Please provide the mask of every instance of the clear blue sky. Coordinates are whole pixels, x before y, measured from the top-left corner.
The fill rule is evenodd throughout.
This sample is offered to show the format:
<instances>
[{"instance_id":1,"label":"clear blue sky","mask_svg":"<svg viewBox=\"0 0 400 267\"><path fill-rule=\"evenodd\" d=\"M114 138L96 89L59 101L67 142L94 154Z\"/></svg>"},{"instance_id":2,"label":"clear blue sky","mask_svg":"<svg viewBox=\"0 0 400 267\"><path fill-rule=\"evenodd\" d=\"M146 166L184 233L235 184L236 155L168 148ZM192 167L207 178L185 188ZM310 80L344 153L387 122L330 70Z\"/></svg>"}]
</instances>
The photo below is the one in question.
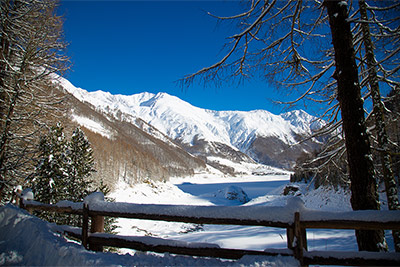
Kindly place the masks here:
<instances>
[{"instance_id":1,"label":"clear blue sky","mask_svg":"<svg viewBox=\"0 0 400 267\"><path fill-rule=\"evenodd\" d=\"M196 84L186 89L182 89L175 82L183 77L216 62L224 56L222 49L228 35L235 31L235 24L218 24L217 20L207 15L206 11L219 15L232 15L241 11L241 3L237 1L70 1L62 0L59 12L65 16L64 32L66 40L69 44L68 53L73 64L71 70L66 76L74 85L90 91L101 90L117 94L129 95L146 91L154 93L165 92L176 96L198 107L216 110L244 110L265 109L277 114L281 112L284 107L273 104L269 99L282 99L282 95L278 93L267 82L252 80L239 85L225 84L216 89L211 83L206 87Z\"/></svg>"}]
</instances>

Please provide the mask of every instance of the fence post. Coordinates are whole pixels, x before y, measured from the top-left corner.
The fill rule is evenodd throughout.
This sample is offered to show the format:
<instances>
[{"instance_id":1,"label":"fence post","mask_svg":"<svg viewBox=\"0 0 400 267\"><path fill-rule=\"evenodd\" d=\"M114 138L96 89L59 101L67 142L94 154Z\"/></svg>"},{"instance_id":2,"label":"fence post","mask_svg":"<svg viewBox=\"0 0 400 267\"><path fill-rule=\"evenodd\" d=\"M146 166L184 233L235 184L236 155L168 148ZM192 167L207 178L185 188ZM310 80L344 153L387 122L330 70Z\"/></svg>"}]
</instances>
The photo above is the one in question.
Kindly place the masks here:
<instances>
[{"instance_id":1,"label":"fence post","mask_svg":"<svg viewBox=\"0 0 400 267\"><path fill-rule=\"evenodd\" d=\"M292 250L294 249L293 240L294 242L294 230L293 225L292 227L288 227L286 230L287 240L287 247Z\"/></svg>"},{"instance_id":2,"label":"fence post","mask_svg":"<svg viewBox=\"0 0 400 267\"><path fill-rule=\"evenodd\" d=\"M84 202L83 207L82 225L82 244L87 250L88 248L88 225L89 221L88 210L88 204Z\"/></svg>"},{"instance_id":3,"label":"fence post","mask_svg":"<svg viewBox=\"0 0 400 267\"><path fill-rule=\"evenodd\" d=\"M307 249L307 244L306 233L305 229L301 227L300 218L300 214L299 212L295 212L294 221L294 235L296 242L296 244L294 248L294 254L295 258L299 260L301 266L304 266L303 251L304 248Z\"/></svg>"},{"instance_id":4,"label":"fence post","mask_svg":"<svg viewBox=\"0 0 400 267\"><path fill-rule=\"evenodd\" d=\"M92 216L91 217L91 233L97 233L95 232L102 233L104 232L104 216L94 215ZM90 250L102 252L103 251L103 247L102 245L94 244L90 244L90 241L89 243L89 248Z\"/></svg>"}]
</instances>

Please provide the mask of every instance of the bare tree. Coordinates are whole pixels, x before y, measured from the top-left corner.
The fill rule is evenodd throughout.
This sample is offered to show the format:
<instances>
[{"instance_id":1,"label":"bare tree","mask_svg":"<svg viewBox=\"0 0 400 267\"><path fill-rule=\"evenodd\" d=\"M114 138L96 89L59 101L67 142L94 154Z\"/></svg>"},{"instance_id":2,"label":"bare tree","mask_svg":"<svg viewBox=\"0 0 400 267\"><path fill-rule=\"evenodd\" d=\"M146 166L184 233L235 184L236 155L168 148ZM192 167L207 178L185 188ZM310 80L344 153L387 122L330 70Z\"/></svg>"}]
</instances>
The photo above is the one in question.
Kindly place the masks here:
<instances>
[{"instance_id":1,"label":"bare tree","mask_svg":"<svg viewBox=\"0 0 400 267\"><path fill-rule=\"evenodd\" d=\"M31 165L39 130L46 126L46 120L55 115L60 98L53 84L54 74L63 72L68 67L68 59L63 53L66 45L63 41L62 19L54 13L58 2L50 0L1 0L0 32L0 95L1 99L0 122L0 200L18 180L23 179Z\"/></svg>"},{"instance_id":2,"label":"bare tree","mask_svg":"<svg viewBox=\"0 0 400 267\"><path fill-rule=\"evenodd\" d=\"M335 78L338 84L338 100L340 104L344 131L352 193L351 202L353 209L379 209L379 204L377 200L376 182L374 178L374 170L370 145L366 131L364 115L363 101L361 97L361 90L358 77L358 70L355 57L355 51L353 47L353 37L348 19L347 5L337 1L326 1L325 4L327 8L335 53L335 57L336 73ZM383 234L379 231L356 231L357 239L360 250L379 250L379 244ZM369 238L375 242L366 242Z\"/></svg>"},{"instance_id":3,"label":"bare tree","mask_svg":"<svg viewBox=\"0 0 400 267\"><path fill-rule=\"evenodd\" d=\"M399 15L400 4L392 1L372 1L368 4L361 0L357 2L353 12L350 16L350 18L354 24L353 31L353 41L356 53L356 62L358 63L360 84L362 88L363 98L366 101L372 102L372 108L366 111L368 114L367 120L375 119L370 136L372 143L372 147L381 156L375 163L375 170L378 176L382 176L385 183L389 209L395 209L399 206L397 187L392 166L392 160L390 148L395 142L389 140L385 125L386 125L385 113L388 111L385 107L381 96L379 83L395 92L399 86L398 63L399 59L398 57L399 51L398 47L400 34L399 27ZM315 177L321 178L319 173L326 174L325 166L335 165L339 166L341 161L346 161L344 140L330 139L325 149L315 158L304 161L301 166L297 167L302 173L313 172ZM342 173L342 177L346 178L346 173ZM317 162L322 164L316 166ZM389 117L393 120L393 115ZM378 5L373 7L371 4ZM338 125L342 126L341 121ZM378 45L378 49L374 48Z\"/></svg>"},{"instance_id":4,"label":"bare tree","mask_svg":"<svg viewBox=\"0 0 400 267\"><path fill-rule=\"evenodd\" d=\"M339 130L342 124L352 193L351 203L354 210L369 209L379 209L379 205L371 151L365 124L364 111L355 52L353 45L353 35L351 31L348 3L344 1L268 1L254 0L249 3L247 11L231 17L216 17L221 20L233 20L239 22L240 32L230 37L229 49L225 56L218 62L184 78L182 83L189 85L197 78L206 82L227 80L238 77L251 78L253 73L260 73L277 85L290 89L289 93L298 92L298 97L289 104L302 100L309 100L326 105L326 110L321 117L329 121L324 131L325 133ZM382 231L356 231L359 249L375 251L383 249L384 240Z\"/></svg>"},{"instance_id":5,"label":"bare tree","mask_svg":"<svg viewBox=\"0 0 400 267\"><path fill-rule=\"evenodd\" d=\"M372 100L373 108L372 113L375 120L375 127L377 148L380 158L383 179L388 202L388 206L390 210L399 210L400 206L398 196L397 184L395 178L392 165L392 158L389 149L389 143L385 120L385 109L380 92L378 73L378 68L374 50L374 46L369 26L368 5L364 0L359 0L360 25L362 36L362 41L365 52L365 54L360 63L366 65L365 72L365 78L363 81L368 84L369 89L368 91ZM371 11L375 22L377 22L378 28L383 31L391 30L390 26L382 27L385 24L381 21L378 21L375 13L373 12L371 7L369 7ZM400 231L393 231L393 235L396 251L400 251ZM386 75L388 79L393 73L390 75ZM390 9L394 7L386 7ZM394 55L393 53L387 53Z\"/></svg>"}]
</instances>

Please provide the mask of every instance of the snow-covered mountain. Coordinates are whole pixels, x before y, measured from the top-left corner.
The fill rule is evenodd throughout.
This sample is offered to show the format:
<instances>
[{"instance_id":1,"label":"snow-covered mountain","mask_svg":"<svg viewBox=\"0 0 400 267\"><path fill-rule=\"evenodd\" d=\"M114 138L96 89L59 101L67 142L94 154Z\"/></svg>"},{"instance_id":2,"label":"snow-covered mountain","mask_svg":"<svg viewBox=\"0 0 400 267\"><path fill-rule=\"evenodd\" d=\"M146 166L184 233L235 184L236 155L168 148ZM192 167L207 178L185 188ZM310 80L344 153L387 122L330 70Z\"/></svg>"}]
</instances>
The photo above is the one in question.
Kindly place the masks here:
<instances>
[{"instance_id":1,"label":"snow-covered mountain","mask_svg":"<svg viewBox=\"0 0 400 267\"><path fill-rule=\"evenodd\" d=\"M172 140L152 126L139 118L135 118L129 117L130 122L122 118L119 119L110 114L97 111L94 106L86 102L81 101L69 94L66 94L65 99L62 103L67 116L62 121L67 136L71 134L74 128L79 125L86 135L91 145L94 154L96 171L93 175L93 179L98 182L102 181L112 189L121 180L129 184L134 184L147 181L165 181L174 176L184 177L207 171L206 163L201 159L192 155L176 144ZM54 124L60 120L60 117L52 119ZM64 82L60 85L70 84L66 80L59 78Z\"/></svg>"},{"instance_id":2,"label":"snow-covered mountain","mask_svg":"<svg viewBox=\"0 0 400 267\"><path fill-rule=\"evenodd\" d=\"M182 146L190 153L208 159L208 163L211 163L210 157L228 158L237 162L250 162L254 161L279 167L291 168L299 154L304 151L310 151L320 144L316 139L300 145L296 145L300 138L310 134L322 125L321 121L301 110L292 111L278 115L273 114L265 110L243 111L214 111L196 107L174 96L164 93L153 94L145 92L128 96L124 95L114 95L102 91L90 92L74 86L66 80L62 78L61 83L63 87L80 101L91 104L96 110L113 117L137 125L138 118L150 125Z\"/></svg>"}]
</instances>

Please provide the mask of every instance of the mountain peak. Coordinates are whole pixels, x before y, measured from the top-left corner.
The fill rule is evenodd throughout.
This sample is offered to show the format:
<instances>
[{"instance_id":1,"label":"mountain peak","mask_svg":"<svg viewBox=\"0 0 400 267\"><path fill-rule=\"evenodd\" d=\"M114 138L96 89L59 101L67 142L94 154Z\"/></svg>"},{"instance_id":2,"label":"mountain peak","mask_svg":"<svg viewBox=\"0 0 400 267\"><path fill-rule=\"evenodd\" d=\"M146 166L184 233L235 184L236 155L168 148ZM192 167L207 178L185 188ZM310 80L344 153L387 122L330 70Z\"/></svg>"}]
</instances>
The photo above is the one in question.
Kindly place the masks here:
<instances>
[{"instance_id":1,"label":"mountain peak","mask_svg":"<svg viewBox=\"0 0 400 267\"><path fill-rule=\"evenodd\" d=\"M156 94L145 93L141 93L137 95L148 94L150 94L147 96L152 96L146 101L138 101L140 102L140 106L147 106L149 107L161 102L168 101L176 102L180 102L183 101L174 96L172 96L167 93L164 92L160 92ZM171 102L170 104L172 104Z\"/></svg>"},{"instance_id":2,"label":"mountain peak","mask_svg":"<svg viewBox=\"0 0 400 267\"><path fill-rule=\"evenodd\" d=\"M100 109L108 111L113 110L118 110L142 119L173 139L179 139L186 143L191 143L194 138L224 143L235 148L246 140L257 135L278 137L286 142L292 143L296 142L290 132L298 134L308 134L318 126L312 123L317 119L302 110L296 110L277 115L265 110L241 111L216 111L208 110L196 107L176 97L164 92L160 92L156 94L145 92L128 96L120 95L113 95L107 92L97 91L91 92L69 85L64 88L80 100L88 102Z\"/></svg>"},{"instance_id":3,"label":"mountain peak","mask_svg":"<svg viewBox=\"0 0 400 267\"><path fill-rule=\"evenodd\" d=\"M282 118L283 118L288 121L292 125L301 129L305 133L311 134L312 132L317 130L321 128L324 124L323 121L309 114L300 108L299 110L295 110L291 111L281 114Z\"/></svg>"},{"instance_id":4,"label":"mountain peak","mask_svg":"<svg viewBox=\"0 0 400 267\"><path fill-rule=\"evenodd\" d=\"M90 92L75 87L68 83L63 87L80 100L92 104L96 109L108 114L112 114L117 118L119 113L126 114L125 118L131 118L133 124L135 118L139 118L170 138L180 143L191 150L195 147L201 147L206 152L221 150L239 151L243 153L250 153L253 158L258 160L260 155L267 151L249 152L254 149L256 139L265 146L265 141L260 140L274 140L275 147L277 143L281 147L273 153L286 150L285 146L296 144L299 136L310 134L321 125L320 121L302 110L296 110L277 115L265 110L241 111L216 111L199 108L165 92L160 92L156 94L145 92L128 96L120 95L113 95L102 91Z\"/></svg>"}]
</instances>

